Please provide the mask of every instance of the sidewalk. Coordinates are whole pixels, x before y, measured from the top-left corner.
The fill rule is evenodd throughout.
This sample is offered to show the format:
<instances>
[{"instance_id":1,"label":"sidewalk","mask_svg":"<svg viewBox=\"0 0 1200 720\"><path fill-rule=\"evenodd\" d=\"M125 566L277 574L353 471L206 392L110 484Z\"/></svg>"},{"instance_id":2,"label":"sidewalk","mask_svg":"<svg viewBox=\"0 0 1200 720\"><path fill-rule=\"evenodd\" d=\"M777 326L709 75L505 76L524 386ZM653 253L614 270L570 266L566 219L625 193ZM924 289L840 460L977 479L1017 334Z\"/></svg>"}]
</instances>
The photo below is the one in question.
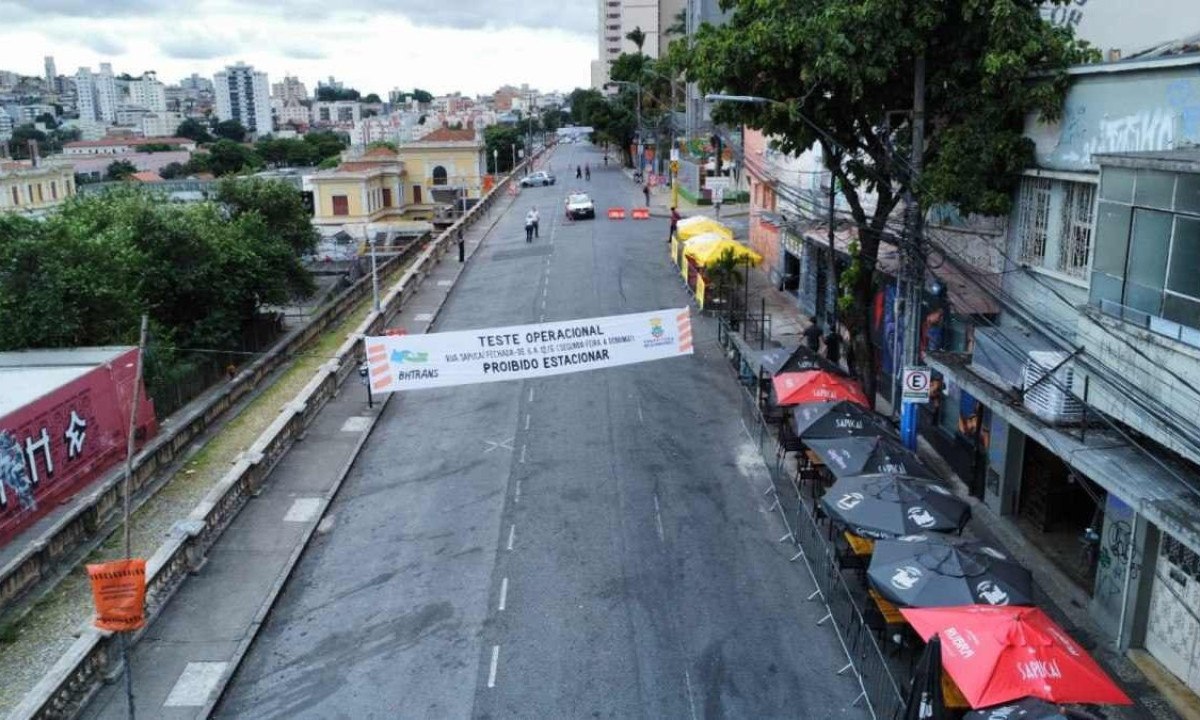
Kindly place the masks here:
<instances>
[{"instance_id":1,"label":"sidewalk","mask_svg":"<svg viewBox=\"0 0 1200 720\"><path fill-rule=\"evenodd\" d=\"M258 496L246 505L211 549L205 566L185 582L131 653L136 708L141 716L168 720L207 717L249 647L311 536L330 530L335 519L322 518L389 398L376 398L373 409L367 406L365 389L352 376L322 410L302 438L280 460ZM451 249L426 277L419 290L390 324L415 334L426 331L466 265L458 263L456 250ZM127 712L123 685L116 677L87 705L81 717L120 720ZM512 202L511 196L464 233L468 261L486 238L494 222L505 213Z\"/></svg>"},{"instance_id":2,"label":"sidewalk","mask_svg":"<svg viewBox=\"0 0 1200 720\"><path fill-rule=\"evenodd\" d=\"M669 217L673 194L671 188L661 184L651 190L650 208L652 217ZM677 208L684 217L701 215L711 217L717 215L713 205L701 205L691 202L680 193ZM721 205L721 218L745 217L749 215L749 203L731 203ZM639 207L644 206L645 200L641 190L642 185L634 182L632 169L623 168L622 173L629 179L631 196L633 204Z\"/></svg>"},{"instance_id":3,"label":"sidewalk","mask_svg":"<svg viewBox=\"0 0 1200 720\"><path fill-rule=\"evenodd\" d=\"M1107 717L1114 719L1170 718L1177 715L1156 687L1128 657L1112 650L1110 643L1097 641L1103 635L1087 612L1088 594L1076 585L1013 524L970 495L966 484L923 437L919 437L918 455L944 483L972 506L973 518L963 536L978 538L1005 551L1032 572L1036 588L1044 597L1040 605L1092 653L1139 704L1130 709L1106 707ZM761 297L772 320L772 339L775 345L799 345L801 331L807 324L807 318L799 308L796 298L772 285L763 270L755 269L750 272L751 312L757 312ZM891 405L885 400L877 397L876 408L883 414L890 415Z\"/></svg>"}]
</instances>

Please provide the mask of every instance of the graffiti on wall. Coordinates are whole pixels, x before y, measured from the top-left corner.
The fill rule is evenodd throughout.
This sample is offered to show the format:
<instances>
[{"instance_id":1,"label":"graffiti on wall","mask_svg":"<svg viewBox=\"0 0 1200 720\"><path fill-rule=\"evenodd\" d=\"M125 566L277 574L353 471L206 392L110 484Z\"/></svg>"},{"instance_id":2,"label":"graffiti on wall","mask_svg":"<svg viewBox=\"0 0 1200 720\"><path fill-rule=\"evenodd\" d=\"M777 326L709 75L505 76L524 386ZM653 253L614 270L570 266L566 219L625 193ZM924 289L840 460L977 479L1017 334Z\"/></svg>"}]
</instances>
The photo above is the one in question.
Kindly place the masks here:
<instances>
[{"instance_id":1,"label":"graffiti on wall","mask_svg":"<svg viewBox=\"0 0 1200 720\"><path fill-rule=\"evenodd\" d=\"M1084 7L1088 4L1088 0L1074 0L1067 5L1044 5L1039 8L1041 17L1057 26L1077 28L1084 17Z\"/></svg>"}]
</instances>

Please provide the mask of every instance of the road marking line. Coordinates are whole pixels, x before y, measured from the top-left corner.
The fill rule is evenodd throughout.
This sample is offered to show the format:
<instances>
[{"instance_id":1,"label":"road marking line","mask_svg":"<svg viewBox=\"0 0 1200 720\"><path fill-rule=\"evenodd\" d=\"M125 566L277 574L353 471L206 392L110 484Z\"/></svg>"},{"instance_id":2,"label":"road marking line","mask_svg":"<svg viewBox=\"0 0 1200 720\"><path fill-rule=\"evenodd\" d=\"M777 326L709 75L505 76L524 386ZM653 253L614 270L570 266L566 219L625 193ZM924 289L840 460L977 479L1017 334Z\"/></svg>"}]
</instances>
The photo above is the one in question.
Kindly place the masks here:
<instances>
[{"instance_id":1,"label":"road marking line","mask_svg":"<svg viewBox=\"0 0 1200 720\"><path fill-rule=\"evenodd\" d=\"M526 461L526 450L527 446L523 443L521 450L520 458L519 462L523 465Z\"/></svg>"},{"instance_id":2,"label":"road marking line","mask_svg":"<svg viewBox=\"0 0 1200 720\"><path fill-rule=\"evenodd\" d=\"M534 398L534 388L530 386L528 396L528 402L533 402Z\"/></svg>"},{"instance_id":3,"label":"road marking line","mask_svg":"<svg viewBox=\"0 0 1200 720\"><path fill-rule=\"evenodd\" d=\"M362 416L351 416L345 420L340 431L350 433L362 432L370 428L371 418Z\"/></svg>"},{"instance_id":4,"label":"road marking line","mask_svg":"<svg viewBox=\"0 0 1200 720\"><path fill-rule=\"evenodd\" d=\"M654 495L654 501L657 529L657 531L660 542L665 542L664 530L661 515L659 499L656 492Z\"/></svg>"},{"instance_id":5,"label":"road marking line","mask_svg":"<svg viewBox=\"0 0 1200 720\"><path fill-rule=\"evenodd\" d=\"M637 408L639 420L642 423L644 423L643 409L640 403L640 398L637 401Z\"/></svg>"},{"instance_id":6,"label":"road marking line","mask_svg":"<svg viewBox=\"0 0 1200 720\"><path fill-rule=\"evenodd\" d=\"M203 707L215 689L228 664L227 662L188 662L164 703L165 707Z\"/></svg>"},{"instance_id":7,"label":"road marking line","mask_svg":"<svg viewBox=\"0 0 1200 720\"><path fill-rule=\"evenodd\" d=\"M543 297L545 297L546 296L548 292L548 288L547 286L543 286Z\"/></svg>"},{"instance_id":8,"label":"road marking line","mask_svg":"<svg viewBox=\"0 0 1200 720\"><path fill-rule=\"evenodd\" d=\"M697 720L697 718L695 710L692 686L690 680L690 674L685 668L685 679L688 696L690 716L691 716L692 720Z\"/></svg>"},{"instance_id":9,"label":"road marking line","mask_svg":"<svg viewBox=\"0 0 1200 720\"><path fill-rule=\"evenodd\" d=\"M295 522L302 523L310 521L317 515L321 500L320 498L298 498L293 503L285 515L284 522Z\"/></svg>"},{"instance_id":10,"label":"road marking line","mask_svg":"<svg viewBox=\"0 0 1200 720\"><path fill-rule=\"evenodd\" d=\"M530 427L531 415L527 414L525 420L524 428L527 432L528 431Z\"/></svg>"},{"instance_id":11,"label":"road marking line","mask_svg":"<svg viewBox=\"0 0 1200 720\"><path fill-rule=\"evenodd\" d=\"M419 322L427 322L432 321L433 317L433 313L419 313L414 316L414 321Z\"/></svg>"},{"instance_id":12,"label":"road marking line","mask_svg":"<svg viewBox=\"0 0 1200 720\"><path fill-rule=\"evenodd\" d=\"M516 480L514 495L514 504L519 503L521 494L521 479Z\"/></svg>"},{"instance_id":13,"label":"road marking line","mask_svg":"<svg viewBox=\"0 0 1200 720\"><path fill-rule=\"evenodd\" d=\"M498 660L500 645L494 645L492 651L490 667L487 686L489 688L494 688L495 684L498 664Z\"/></svg>"},{"instance_id":14,"label":"road marking line","mask_svg":"<svg viewBox=\"0 0 1200 720\"><path fill-rule=\"evenodd\" d=\"M437 286L442 287L448 287L453 285L454 281L452 280L437 280Z\"/></svg>"},{"instance_id":15,"label":"road marking line","mask_svg":"<svg viewBox=\"0 0 1200 720\"><path fill-rule=\"evenodd\" d=\"M515 536L515 523L510 526L510 531L506 547L507 551L511 551L513 548Z\"/></svg>"},{"instance_id":16,"label":"road marking line","mask_svg":"<svg viewBox=\"0 0 1200 720\"><path fill-rule=\"evenodd\" d=\"M498 607L498 611L504 611L506 607L506 601L508 589L508 577L503 577L502 582Z\"/></svg>"}]
</instances>

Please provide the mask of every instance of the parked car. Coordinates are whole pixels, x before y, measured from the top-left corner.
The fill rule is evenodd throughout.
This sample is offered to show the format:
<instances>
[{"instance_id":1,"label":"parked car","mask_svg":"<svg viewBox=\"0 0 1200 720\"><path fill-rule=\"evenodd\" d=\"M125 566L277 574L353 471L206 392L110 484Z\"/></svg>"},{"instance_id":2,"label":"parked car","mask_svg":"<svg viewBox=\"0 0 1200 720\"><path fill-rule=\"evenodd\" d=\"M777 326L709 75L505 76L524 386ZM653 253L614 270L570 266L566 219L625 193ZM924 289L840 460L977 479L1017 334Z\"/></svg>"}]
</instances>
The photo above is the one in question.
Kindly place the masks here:
<instances>
[{"instance_id":1,"label":"parked car","mask_svg":"<svg viewBox=\"0 0 1200 720\"><path fill-rule=\"evenodd\" d=\"M566 213L569 218L574 219L595 219L595 208L592 199L585 193L571 193L566 199Z\"/></svg>"},{"instance_id":2,"label":"parked car","mask_svg":"<svg viewBox=\"0 0 1200 720\"><path fill-rule=\"evenodd\" d=\"M520 182L521 187L545 186L554 185L556 180L555 176L544 171L537 171L523 178Z\"/></svg>"}]
</instances>

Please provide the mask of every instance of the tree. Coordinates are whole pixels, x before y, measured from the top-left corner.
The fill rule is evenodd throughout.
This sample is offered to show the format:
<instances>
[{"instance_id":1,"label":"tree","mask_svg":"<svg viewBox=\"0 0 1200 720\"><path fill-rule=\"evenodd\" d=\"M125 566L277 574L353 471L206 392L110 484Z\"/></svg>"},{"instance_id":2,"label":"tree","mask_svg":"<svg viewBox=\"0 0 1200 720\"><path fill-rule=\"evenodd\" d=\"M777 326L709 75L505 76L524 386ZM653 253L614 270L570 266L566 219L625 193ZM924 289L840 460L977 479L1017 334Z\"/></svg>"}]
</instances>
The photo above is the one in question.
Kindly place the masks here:
<instances>
[{"instance_id":1,"label":"tree","mask_svg":"<svg viewBox=\"0 0 1200 720\"><path fill-rule=\"evenodd\" d=\"M679 10L673 17L673 22L664 32L665 35L677 37L681 37L687 35L687 11L686 7Z\"/></svg>"},{"instance_id":2,"label":"tree","mask_svg":"<svg viewBox=\"0 0 1200 720\"><path fill-rule=\"evenodd\" d=\"M316 99L319 101L329 102L340 101L356 101L360 99L360 92L351 88L336 88L328 86L321 86L317 88Z\"/></svg>"},{"instance_id":3,"label":"tree","mask_svg":"<svg viewBox=\"0 0 1200 720\"><path fill-rule=\"evenodd\" d=\"M145 143L137 147L139 151L148 153L163 152L178 150L178 146L167 143Z\"/></svg>"},{"instance_id":4,"label":"tree","mask_svg":"<svg viewBox=\"0 0 1200 720\"><path fill-rule=\"evenodd\" d=\"M367 103L376 104L381 103L382 101L379 95L375 93L370 93L363 98L363 102Z\"/></svg>"},{"instance_id":5,"label":"tree","mask_svg":"<svg viewBox=\"0 0 1200 720\"><path fill-rule=\"evenodd\" d=\"M225 139L221 139L208 146L209 162L209 169L217 177L236 173L246 170L252 170L261 167L262 162L258 155L250 148L240 143Z\"/></svg>"},{"instance_id":6,"label":"tree","mask_svg":"<svg viewBox=\"0 0 1200 720\"><path fill-rule=\"evenodd\" d=\"M132 162L125 160L119 160L111 162L107 167L105 175L105 179L112 181L123 181L128 179L138 172L137 168Z\"/></svg>"},{"instance_id":7,"label":"tree","mask_svg":"<svg viewBox=\"0 0 1200 720\"><path fill-rule=\"evenodd\" d=\"M398 147L395 142L382 140L376 140L378 141L373 141L368 144L367 149L380 148L385 148L390 150L393 152L398 152Z\"/></svg>"},{"instance_id":8,"label":"tree","mask_svg":"<svg viewBox=\"0 0 1200 720\"><path fill-rule=\"evenodd\" d=\"M182 137L190 139L198 143L206 143L211 141L212 137L209 132L206 124L194 118L188 118L181 123L177 128L175 132L175 137Z\"/></svg>"},{"instance_id":9,"label":"tree","mask_svg":"<svg viewBox=\"0 0 1200 720\"><path fill-rule=\"evenodd\" d=\"M349 144L347 136L330 131L317 131L308 133L304 136L303 140L312 147L314 161L319 163L326 159L332 158L337 159L340 154Z\"/></svg>"},{"instance_id":10,"label":"tree","mask_svg":"<svg viewBox=\"0 0 1200 720\"><path fill-rule=\"evenodd\" d=\"M178 162L173 162L168 164L159 170L159 174L164 180L177 179L186 177L188 173L185 165Z\"/></svg>"},{"instance_id":11,"label":"tree","mask_svg":"<svg viewBox=\"0 0 1200 720\"><path fill-rule=\"evenodd\" d=\"M563 111L557 108L548 108L541 113L540 123L546 132L552 133L558 130L563 124L563 119L564 115Z\"/></svg>"},{"instance_id":12,"label":"tree","mask_svg":"<svg viewBox=\"0 0 1200 720\"><path fill-rule=\"evenodd\" d=\"M646 33L638 25L634 29L625 34L625 38L633 43L637 49L637 54L642 54L644 44L646 40Z\"/></svg>"},{"instance_id":13,"label":"tree","mask_svg":"<svg viewBox=\"0 0 1200 720\"><path fill-rule=\"evenodd\" d=\"M1053 27L1039 16L1039 0L916 1L900 5L869 0L760 0L731 4L733 13L724 27L702 26L686 52L687 79L698 82L702 90L764 96L781 102L758 104L721 104L714 109L714 121L745 124L777 139L783 151L797 153L818 145L859 230L850 270L841 278L843 319L854 339L854 355L869 398L875 396L876 358L868 313L877 283L876 267L880 242L893 227L892 214L912 181L906 170L912 130L908 114L895 111L912 106L913 69L919 52L926 59L926 169L919 189L921 206L952 202L964 213L1005 214L1008 210L1014 181L1033 158L1032 142L1022 136L1024 118L1032 111L1051 119L1058 114L1067 84L1066 67L1092 57L1085 44L1075 41L1069 29Z\"/></svg>"},{"instance_id":14,"label":"tree","mask_svg":"<svg viewBox=\"0 0 1200 720\"><path fill-rule=\"evenodd\" d=\"M301 193L289 183L258 178L226 178L218 184L215 199L226 206L233 220L249 215L257 216L276 238L287 244L296 258L311 253L316 246L319 237L301 200ZM287 278L290 292L297 296L309 296L315 288L310 274L292 262L284 262L277 270Z\"/></svg>"},{"instance_id":15,"label":"tree","mask_svg":"<svg viewBox=\"0 0 1200 720\"><path fill-rule=\"evenodd\" d=\"M430 92L417 88L413 90L412 96L420 105L427 105L433 101L434 97Z\"/></svg>"},{"instance_id":16,"label":"tree","mask_svg":"<svg viewBox=\"0 0 1200 720\"><path fill-rule=\"evenodd\" d=\"M247 132L246 128L237 120L231 119L218 122L214 129L215 136L236 142L242 142L246 139Z\"/></svg>"},{"instance_id":17,"label":"tree","mask_svg":"<svg viewBox=\"0 0 1200 720\"><path fill-rule=\"evenodd\" d=\"M31 124L23 124L13 129L12 134L8 142L10 156L15 159L30 159L30 154L29 140L36 141L42 152L46 152L48 136Z\"/></svg>"},{"instance_id":18,"label":"tree","mask_svg":"<svg viewBox=\"0 0 1200 720\"><path fill-rule=\"evenodd\" d=\"M513 152L514 146L519 151L525 148L525 134L523 128L511 125L493 125L484 129L485 152L489 169L495 173L502 173L511 171L513 167Z\"/></svg>"},{"instance_id":19,"label":"tree","mask_svg":"<svg viewBox=\"0 0 1200 720\"><path fill-rule=\"evenodd\" d=\"M42 113L35 118L35 122L42 123L49 130L54 130L60 125L53 114L49 113Z\"/></svg>"}]
</instances>

